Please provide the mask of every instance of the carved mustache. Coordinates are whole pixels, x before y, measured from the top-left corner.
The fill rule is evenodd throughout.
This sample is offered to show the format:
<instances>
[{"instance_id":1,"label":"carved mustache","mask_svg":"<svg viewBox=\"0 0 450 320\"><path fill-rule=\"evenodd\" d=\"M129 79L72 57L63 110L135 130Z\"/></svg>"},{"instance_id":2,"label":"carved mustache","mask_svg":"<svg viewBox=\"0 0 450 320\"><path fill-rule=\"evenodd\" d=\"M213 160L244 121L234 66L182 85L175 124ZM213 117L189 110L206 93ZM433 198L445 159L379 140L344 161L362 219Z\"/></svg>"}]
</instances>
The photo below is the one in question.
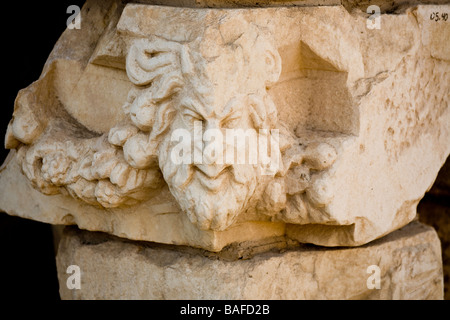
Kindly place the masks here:
<instances>
[{"instance_id":1,"label":"carved mustache","mask_svg":"<svg viewBox=\"0 0 450 320\"><path fill-rule=\"evenodd\" d=\"M191 163L185 164L176 164L170 161L171 144L167 134L165 143L161 147L159 154L160 154L160 166L164 174L166 180L171 182L172 185L181 188L183 188L190 184L194 179L204 181L206 186L208 186L208 181L220 180L230 178L232 182L242 185L246 183L255 176L255 169L253 165L239 164L195 164Z\"/></svg>"}]
</instances>

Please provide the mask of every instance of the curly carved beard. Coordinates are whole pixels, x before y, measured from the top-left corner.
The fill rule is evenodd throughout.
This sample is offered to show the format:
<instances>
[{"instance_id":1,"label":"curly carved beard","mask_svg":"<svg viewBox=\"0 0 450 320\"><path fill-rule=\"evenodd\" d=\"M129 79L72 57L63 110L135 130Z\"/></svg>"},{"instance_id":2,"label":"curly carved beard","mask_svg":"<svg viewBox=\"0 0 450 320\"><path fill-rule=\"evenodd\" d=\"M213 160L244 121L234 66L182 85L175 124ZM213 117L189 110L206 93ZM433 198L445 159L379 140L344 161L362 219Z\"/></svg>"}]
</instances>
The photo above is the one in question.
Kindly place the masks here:
<instances>
[{"instance_id":1,"label":"curly carved beard","mask_svg":"<svg viewBox=\"0 0 450 320\"><path fill-rule=\"evenodd\" d=\"M175 164L170 160L171 145L169 133L161 144L159 150L159 163L165 179L173 196L175 197L182 210L187 214L191 222L197 225L200 229L205 230L210 229L220 231L225 229L232 224L238 214L244 211L249 200L253 194L257 185L258 176L254 165L244 164L231 165L224 169L220 175L213 179L206 176L194 164Z\"/></svg>"}]
</instances>

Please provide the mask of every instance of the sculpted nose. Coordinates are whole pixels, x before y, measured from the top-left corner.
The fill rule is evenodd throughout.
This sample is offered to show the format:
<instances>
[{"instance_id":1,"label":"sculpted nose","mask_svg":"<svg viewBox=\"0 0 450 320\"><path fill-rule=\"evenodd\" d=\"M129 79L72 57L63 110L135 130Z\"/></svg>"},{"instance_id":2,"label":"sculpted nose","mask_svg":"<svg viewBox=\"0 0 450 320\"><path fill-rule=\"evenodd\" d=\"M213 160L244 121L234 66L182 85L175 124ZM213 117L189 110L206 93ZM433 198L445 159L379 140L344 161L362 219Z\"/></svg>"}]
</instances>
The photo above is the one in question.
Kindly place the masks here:
<instances>
[{"instance_id":1,"label":"sculpted nose","mask_svg":"<svg viewBox=\"0 0 450 320\"><path fill-rule=\"evenodd\" d=\"M201 172L210 178L215 178L219 176L228 166L229 165L222 164L218 165L218 164L211 165L203 164L198 164L197 167Z\"/></svg>"},{"instance_id":2,"label":"sculpted nose","mask_svg":"<svg viewBox=\"0 0 450 320\"><path fill-rule=\"evenodd\" d=\"M202 164L207 166L210 165L220 165L225 162L223 158L224 150L224 135L217 122L218 121L208 121L207 123L205 132L203 133L202 154Z\"/></svg>"}]
</instances>

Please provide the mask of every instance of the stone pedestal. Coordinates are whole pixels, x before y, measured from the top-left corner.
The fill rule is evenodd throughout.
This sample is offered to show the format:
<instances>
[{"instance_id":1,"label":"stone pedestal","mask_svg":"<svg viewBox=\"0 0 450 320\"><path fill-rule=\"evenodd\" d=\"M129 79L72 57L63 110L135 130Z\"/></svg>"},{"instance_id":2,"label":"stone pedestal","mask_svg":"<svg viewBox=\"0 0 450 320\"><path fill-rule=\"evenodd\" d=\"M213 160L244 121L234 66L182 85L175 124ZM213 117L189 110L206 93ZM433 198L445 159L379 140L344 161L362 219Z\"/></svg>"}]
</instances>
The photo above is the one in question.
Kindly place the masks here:
<instances>
[{"instance_id":1,"label":"stone pedestal","mask_svg":"<svg viewBox=\"0 0 450 320\"><path fill-rule=\"evenodd\" d=\"M433 228L414 222L383 238L357 248L341 248L327 249L315 246L283 243L282 239L259 246L240 246L230 247L222 253L213 253L191 248L128 241L101 233L94 233L68 228L62 235L57 256L58 274L62 299L220 299L414 299L443 299L442 263L440 242ZM80 289L68 289L66 282L73 272L65 273L70 265L77 265L80 269ZM271 250L259 253L265 245L265 250L272 246ZM376 281L379 274L379 289L376 288Z\"/></svg>"}]
</instances>

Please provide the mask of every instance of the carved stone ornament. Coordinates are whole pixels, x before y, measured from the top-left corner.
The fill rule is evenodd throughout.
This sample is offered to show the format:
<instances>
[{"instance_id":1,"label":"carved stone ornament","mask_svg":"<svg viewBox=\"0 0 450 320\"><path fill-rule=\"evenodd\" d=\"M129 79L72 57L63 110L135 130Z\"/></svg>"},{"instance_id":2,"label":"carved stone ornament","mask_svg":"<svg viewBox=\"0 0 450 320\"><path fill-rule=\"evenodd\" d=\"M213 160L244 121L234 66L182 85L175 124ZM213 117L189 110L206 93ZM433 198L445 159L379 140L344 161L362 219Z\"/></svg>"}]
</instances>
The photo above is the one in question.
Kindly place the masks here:
<instances>
[{"instance_id":1,"label":"carved stone ornament","mask_svg":"<svg viewBox=\"0 0 450 320\"><path fill-rule=\"evenodd\" d=\"M6 147L12 151L0 172L0 208L8 213L54 224L76 224L82 229L103 231L127 238L193 246L217 252L230 243L280 237L327 246L360 245L380 237L407 224L415 218L417 204L432 183L450 151L450 118L449 103L450 81L450 22L429 20L429 11L450 11L450 6L417 6L395 15L383 14L381 30L367 29L367 14L356 11L350 13L341 6L228 9L185 8L111 2L100 4L89 0L82 10L83 26L80 30L65 30L50 56L39 80L19 92L5 139Z\"/></svg>"}]
</instances>

